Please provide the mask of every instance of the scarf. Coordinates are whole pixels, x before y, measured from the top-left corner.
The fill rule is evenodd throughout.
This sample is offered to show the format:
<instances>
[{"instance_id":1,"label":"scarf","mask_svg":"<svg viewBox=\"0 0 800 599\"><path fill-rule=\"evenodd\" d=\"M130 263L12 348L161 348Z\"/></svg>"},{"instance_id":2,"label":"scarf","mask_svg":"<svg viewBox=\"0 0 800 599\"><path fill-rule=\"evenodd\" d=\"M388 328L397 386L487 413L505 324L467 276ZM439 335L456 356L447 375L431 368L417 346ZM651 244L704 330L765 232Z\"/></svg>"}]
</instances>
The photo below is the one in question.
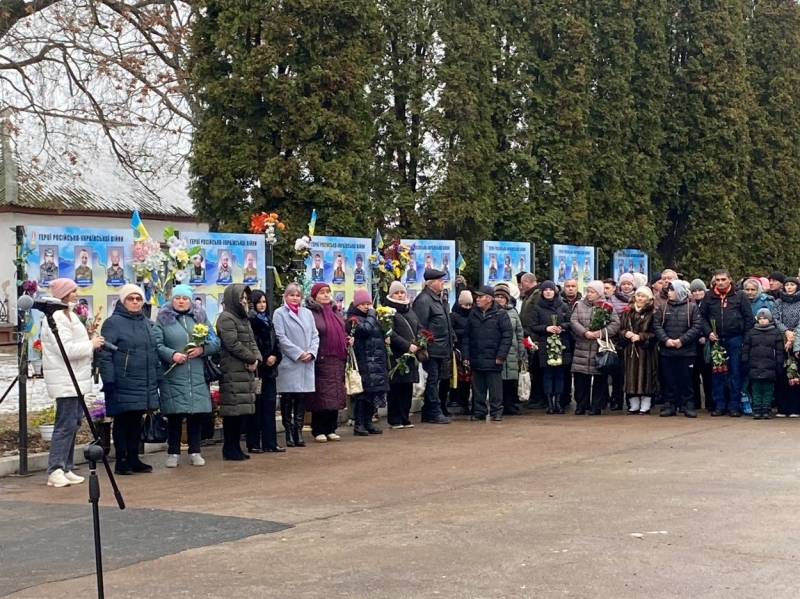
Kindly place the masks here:
<instances>
[{"instance_id":1,"label":"scarf","mask_svg":"<svg viewBox=\"0 0 800 599\"><path fill-rule=\"evenodd\" d=\"M342 361L347 360L347 340L342 321L334 312L331 303L321 305L321 310L326 326L326 338L325 347L323 351L323 356L332 356Z\"/></svg>"},{"instance_id":2,"label":"scarf","mask_svg":"<svg viewBox=\"0 0 800 599\"><path fill-rule=\"evenodd\" d=\"M555 301L558 295L554 295L553 299L547 299L542 293L539 300L539 304L548 309L554 309L555 305Z\"/></svg>"},{"instance_id":3,"label":"scarf","mask_svg":"<svg viewBox=\"0 0 800 599\"><path fill-rule=\"evenodd\" d=\"M299 313L299 309L300 305L296 305L290 304L286 302L283 304L291 311L297 315Z\"/></svg>"}]
</instances>

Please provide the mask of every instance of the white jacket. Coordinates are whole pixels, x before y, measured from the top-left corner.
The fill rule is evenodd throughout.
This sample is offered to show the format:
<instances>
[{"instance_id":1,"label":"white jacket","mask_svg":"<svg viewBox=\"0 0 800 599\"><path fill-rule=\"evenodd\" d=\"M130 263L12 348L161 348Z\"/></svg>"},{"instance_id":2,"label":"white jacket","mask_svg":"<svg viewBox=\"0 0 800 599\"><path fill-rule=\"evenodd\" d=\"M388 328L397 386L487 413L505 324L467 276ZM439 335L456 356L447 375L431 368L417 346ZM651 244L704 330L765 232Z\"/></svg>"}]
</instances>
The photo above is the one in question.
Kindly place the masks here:
<instances>
[{"instance_id":1,"label":"white jacket","mask_svg":"<svg viewBox=\"0 0 800 599\"><path fill-rule=\"evenodd\" d=\"M81 390L85 394L92 391L92 374L91 370L94 350L93 345L84 326L76 315L70 312L68 317L62 309L53 314L59 334ZM43 374L49 396L53 398L68 397L75 397L76 393L55 338L45 318L41 320L41 333L43 368Z\"/></svg>"}]
</instances>

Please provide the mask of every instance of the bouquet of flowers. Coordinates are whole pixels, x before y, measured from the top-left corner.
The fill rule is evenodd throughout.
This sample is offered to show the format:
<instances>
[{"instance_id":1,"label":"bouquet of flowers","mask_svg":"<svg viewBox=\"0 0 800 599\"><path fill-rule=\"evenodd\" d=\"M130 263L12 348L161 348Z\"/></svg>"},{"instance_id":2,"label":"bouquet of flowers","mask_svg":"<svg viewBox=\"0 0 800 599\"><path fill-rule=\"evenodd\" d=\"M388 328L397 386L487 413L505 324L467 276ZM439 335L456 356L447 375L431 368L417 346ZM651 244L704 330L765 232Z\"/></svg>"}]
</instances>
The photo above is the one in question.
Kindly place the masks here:
<instances>
[{"instance_id":1,"label":"bouquet of flowers","mask_svg":"<svg viewBox=\"0 0 800 599\"><path fill-rule=\"evenodd\" d=\"M33 350L40 356L42 355L42 344L41 339L37 339L33 342L32 346Z\"/></svg>"},{"instance_id":2,"label":"bouquet of flowers","mask_svg":"<svg viewBox=\"0 0 800 599\"><path fill-rule=\"evenodd\" d=\"M415 245L409 246L401 243L400 240L395 238L388 244L384 245L380 251L370 255L369 258L372 267L373 277L376 281L380 290L384 292L388 292L389 287L394 280L399 280L402 276L410 259L411 255L415 249Z\"/></svg>"},{"instance_id":3,"label":"bouquet of flowers","mask_svg":"<svg viewBox=\"0 0 800 599\"><path fill-rule=\"evenodd\" d=\"M285 224L280 222L278 213L270 213L263 212L251 215L250 224L250 229L252 233L259 234L264 234L267 245L274 245L277 241L277 231L283 231L285 228Z\"/></svg>"},{"instance_id":4,"label":"bouquet of flowers","mask_svg":"<svg viewBox=\"0 0 800 599\"><path fill-rule=\"evenodd\" d=\"M393 332L393 318L396 313L396 309L383 306L379 306L376 308L377 318L382 328L385 337L387 337Z\"/></svg>"},{"instance_id":5,"label":"bouquet of flowers","mask_svg":"<svg viewBox=\"0 0 800 599\"><path fill-rule=\"evenodd\" d=\"M418 347L416 354L409 352L404 353L397 359L397 363L388 373L390 378L393 377L394 373L398 372L402 375L408 373L410 368L408 361L412 359L415 363L427 361L428 357L427 350L427 345L435 340L435 336L426 329L422 329L420 333L412 343Z\"/></svg>"},{"instance_id":6,"label":"bouquet of flowers","mask_svg":"<svg viewBox=\"0 0 800 599\"><path fill-rule=\"evenodd\" d=\"M711 351L712 365L712 373L723 373L728 371L727 358L727 353L724 347L718 342L713 342ZM716 326L716 319L711 319L711 323L712 331L716 334L717 331Z\"/></svg>"},{"instance_id":7,"label":"bouquet of flowers","mask_svg":"<svg viewBox=\"0 0 800 599\"><path fill-rule=\"evenodd\" d=\"M199 245L188 248L187 242L176 237L174 227L165 227L163 237L165 242L161 243L150 237L134 241L132 245L132 256L131 265L137 280L144 284L146 298L150 300L154 293L159 300L159 304L163 302L163 296L171 287L171 281L175 279L179 283L188 277L186 270L192 257L201 252Z\"/></svg>"},{"instance_id":8,"label":"bouquet of flowers","mask_svg":"<svg viewBox=\"0 0 800 599\"><path fill-rule=\"evenodd\" d=\"M91 419L97 424L104 422L106 414L106 408L105 399L98 397L89 398L87 405Z\"/></svg>"},{"instance_id":9,"label":"bouquet of flowers","mask_svg":"<svg viewBox=\"0 0 800 599\"><path fill-rule=\"evenodd\" d=\"M90 316L89 310L87 304L79 304L75 307L74 312L78 317L81 323L83 324L90 336L97 330L102 319L101 314L103 307L100 306L94 316Z\"/></svg>"},{"instance_id":10,"label":"bouquet of flowers","mask_svg":"<svg viewBox=\"0 0 800 599\"><path fill-rule=\"evenodd\" d=\"M34 297L38 289L38 285L37 281L33 280L27 280L22 283L22 289L24 293L32 297Z\"/></svg>"},{"instance_id":11,"label":"bouquet of flowers","mask_svg":"<svg viewBox=\"0 0 800 599\"><path fill-rule=\"evenodd\" d=\"M205 343L208 338L210 333L209 328L204 324L198 323L194 325L191 333L190 340L184 348L182 353L185 353L194 348L201 347ZM174 362L164 373L164 377L177 365Z\"/></svg>"},{"instance_id":12,"label":"bouquet of flowers","mask_svg":"<svg viewBox=\"0 0 800 599\"><path fill-rule=\"evenodd\" d=\"M597 331L606 327L611 322L614 311L612 304L602 301L598 301L593 309L592 309L590 321L590 331Z\"/></svg>"},{"instance_id":13,"label":"bouquet of flowers","mask_svg":"<svg viewBox=\"0 0 800 599\"><path fill-rule=\"evenodd\" d=\"M789 385L793 386L800 385L800 373L798 370L798 364L792 356L789 356L785 361L784 365L787 369L787 376Z\"/></svg>"},{"instance_id":14,"label":"bouquet of flowers","mask_svg":"<svg viewBox=\"0 0 800 599\"><path fill-rule=\"evenodd\" d=\"M528 354L532 354L538 351L538 346L529 336L525 336L522 341L525 348Z\"/></svg>"},{"instance_id":15,"label":"bouquet of flowers","mask_svg":"<svg viewBox=\"0 0 800 599\"><path fill-rule=\"evenodd\" d=\"M561 366L563 362L562 359L562 353L565 347L561 339L560 334L552 334L548 336L547 342L547 366ZM551 319L552 326L557 326L557 316L552 314Z\"/></svg>"}]
</instances>

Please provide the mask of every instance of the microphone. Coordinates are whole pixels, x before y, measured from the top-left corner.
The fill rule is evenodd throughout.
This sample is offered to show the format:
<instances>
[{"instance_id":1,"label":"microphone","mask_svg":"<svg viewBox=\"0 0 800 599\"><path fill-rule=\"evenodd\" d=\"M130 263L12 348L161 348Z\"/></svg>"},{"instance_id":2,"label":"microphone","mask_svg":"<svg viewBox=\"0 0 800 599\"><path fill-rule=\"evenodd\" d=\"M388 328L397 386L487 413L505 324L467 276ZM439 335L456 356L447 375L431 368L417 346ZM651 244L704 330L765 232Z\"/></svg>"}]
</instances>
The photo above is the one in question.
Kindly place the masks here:
<instances>
[{"instance_id":1,"label":"microphone","mask_svg":"<svg viewBox=\"0 0 800 599\"><path fill-rule=\"evenodd\" d=\"M17 300L17 308L21 311L26 312L32 309L38 310L47 314L51 314L55 312L69 307L68 304L62 302L54 298L49 297L45 298L33 298L27 295L24 295Z\"/></svg>"},{"instance_id":2,"label":"microphone","mask_svg":"<svg viewBox=\"0 0 800 599\"><path fill-rule=\"evenodd\" d=\"M103 346L106 349L112 352L118 351L119 347L107 341L104 341Z\"/></svg>"}]
</instances>

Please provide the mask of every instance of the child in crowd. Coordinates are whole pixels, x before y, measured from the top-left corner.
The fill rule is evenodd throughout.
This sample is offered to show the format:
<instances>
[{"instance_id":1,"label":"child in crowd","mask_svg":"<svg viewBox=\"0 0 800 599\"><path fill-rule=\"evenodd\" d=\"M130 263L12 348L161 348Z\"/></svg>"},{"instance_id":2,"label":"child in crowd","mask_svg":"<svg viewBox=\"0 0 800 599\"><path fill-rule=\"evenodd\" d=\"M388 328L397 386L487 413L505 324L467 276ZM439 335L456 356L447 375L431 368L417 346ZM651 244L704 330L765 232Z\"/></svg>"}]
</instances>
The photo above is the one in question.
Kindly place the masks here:
<instances>
[{"instance_id":1,"label":"child in crowd","mask_svg":"<svg viewBox=\"0 0 800 599\"><path fill-rule=\"evenodd\" d=\"M761 308L756 315L756 325L746 334L742 350L742 360L744 371L748 373L752 385L753 403L753 419L771 419L771 406L773 399L775 379L785 358L783 340L782 335L774 323L770 310L766 308Z\"/></svg>"}]
</instances>

